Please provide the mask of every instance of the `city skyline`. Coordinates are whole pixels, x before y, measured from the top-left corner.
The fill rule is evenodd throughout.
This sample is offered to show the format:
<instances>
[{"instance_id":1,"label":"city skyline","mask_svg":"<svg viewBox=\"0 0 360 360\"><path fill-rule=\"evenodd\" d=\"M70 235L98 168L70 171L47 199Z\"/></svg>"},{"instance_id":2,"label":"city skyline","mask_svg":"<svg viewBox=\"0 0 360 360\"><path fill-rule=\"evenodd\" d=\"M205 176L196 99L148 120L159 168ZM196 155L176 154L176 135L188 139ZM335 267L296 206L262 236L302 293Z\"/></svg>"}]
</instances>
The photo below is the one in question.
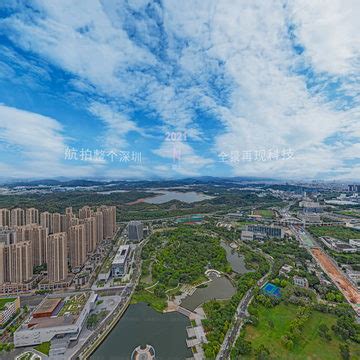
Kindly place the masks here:
<instances>
[{"instance_id":1,"label":"city skyline","mask_svg":"<svg viewBox=\"0 0 360 360\"><path fill-rule=\"evenodd\" d=\"M354 1L311 2L205 1L192 2L156 1L101 1L39 1L24 2L8 1L0 5L0 170L4 179L65 177L74 178L172 178L208 175L217 176L249 176L288 179L323 179L350 180L359 178L359 70L360 58L358 34L360 29L357 15L360 5Z\"/></svg>"},{"instance_id":2,"label":"city skyline","mask_svg":"<svg viewBox=\"0 0 360 360\"><path fill-rule=\"evenodd\" d=\"M88 259L97 251L98 246L105 240L113 237L116 232L116 210L114 206L100 205L94 212L95 207L85 206L79 208L78 215L72 211L72 207L67 207L64 214L46 211L42 212L35 208L0 208L0 293L7 293L23 291L25 287L30 288L41 279L40 283L41 289L66 287L73 279L70 275L68 265L74 274L83 268ZM41 273L42 269L47 271L45 278Z\"/></svg>"}]
</instances>

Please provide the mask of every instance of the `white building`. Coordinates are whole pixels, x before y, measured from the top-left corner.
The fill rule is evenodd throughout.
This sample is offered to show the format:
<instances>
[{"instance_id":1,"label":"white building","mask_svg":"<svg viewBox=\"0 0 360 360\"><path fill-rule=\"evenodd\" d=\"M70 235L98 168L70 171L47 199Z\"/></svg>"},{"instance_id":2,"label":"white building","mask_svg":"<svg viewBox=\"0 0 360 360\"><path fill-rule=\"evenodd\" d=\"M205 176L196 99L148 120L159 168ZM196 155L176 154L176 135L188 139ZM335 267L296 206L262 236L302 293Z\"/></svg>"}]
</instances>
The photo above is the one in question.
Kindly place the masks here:
<instances>
[{"instance_id":1,"label":"white building","mask_svg":"<svg viewBox=\"0 0 360 360\"><path fill-rule=\"evenodd\" d=\"M294 285L305 288L308 288L309 287L308 280L305 278L297 276L295 276L293 277Z\"/></svg>"},{"instance_id":2,"label":"white building","mask_svg":"<svg viewBox=\"0 0 360 360\"><path fill-rule=\"evenodd\" d=\"M241 233L241 240L244 241L250 241L254 240L254 233L251 231L246 230L242 230Z\"/></svg>"},{"instance_id":3,"label":"white building","mask_svg":"<svg viewBox=\"0 0 360 360\"><path fill-rule=\"evenodd\" d=\"M16 313L16 312L20 307L20 301L19 297L15 297L17 298L0 299L1 300L7 302L5 302L0 310L0 326L6 324Z\"/></svg>"},{"instance_id":4,"label":"white building","mask_svg":"<svg viewBox=\"0 0 360 360\"><path fill-rule=\"evenodd\" d=\"M43 300L43 301L22 325L14 334L14 341L15 347L32 346L46 342L51 341L55 336L68 337L70 341L77 340L82 328L89 313L95 306L97 296L98 295L92 292L89 294L83 293L69 294L61 296L57 295L50 295ZM48 300L52 300L57 303L56 307L66 303L72 296L81 296L82 294L85 298L86 302L81 306L81 310L75 314L69 311L62 314L61 313L58 308L49 310L49 306L44 303ZM36 317L32 317L36 313Z\"/></svg>"},{"instance_id":5,"label":"white building","mask_svg":"<svg viewBox=\"0 0 360 360\"><path fill-rule=\"evenodd\" d=\"M127 270L128 260L127 262L130 251L130 246L128 245L123 245L119 247L119 248L112 263L112 268L111 272L113 277L121 277L126 274Z\"/></svg>"},{"instance_id":6,"label":"white building","mask_svg":"<svg viewBox=\"0 0 360 360\"><path fill-rule=\"evenodd\" d=\"M360 248L360 239L350 239L349 242L350 245L354 247Z\"/></svg>"},{"instance_id":7,"label":"white building","mask_svg":"<svg viewBox=\"0 0 360 360\"><path fill-rule=\"evenodd\" d=\"M291 265L285 264L280 268L279 273L279 275L284 275L282 276L288 277L288 275L293 269L293 267Z\"/></svg>"},{"instance_id":8,"label":"white building","mask_svg":"<svg viewBox=\"0 0 360 360\"><path fill-rule=\"evenodd\" d=\"M360 271L358 271L350 269L346 269L346 273L349 278L353 281L356 286L360 281Z\"/></svg>"}]
</instances>

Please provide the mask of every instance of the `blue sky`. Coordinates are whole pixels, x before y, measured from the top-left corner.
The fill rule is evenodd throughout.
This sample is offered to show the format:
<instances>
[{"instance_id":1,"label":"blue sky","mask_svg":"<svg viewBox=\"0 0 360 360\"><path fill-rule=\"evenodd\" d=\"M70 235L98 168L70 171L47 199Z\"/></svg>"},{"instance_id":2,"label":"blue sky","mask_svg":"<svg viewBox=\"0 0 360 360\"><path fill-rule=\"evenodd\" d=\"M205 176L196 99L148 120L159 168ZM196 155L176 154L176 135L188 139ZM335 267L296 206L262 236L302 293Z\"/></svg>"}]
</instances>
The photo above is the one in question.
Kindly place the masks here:
<instances>
[{"instance_id":1,"label":"blue sky","mask_svg":"<svg viewBox=\"0 0 360 360\"><path fill-rule=\"evenodd\" d=\"M359 92L360 48L359 2L348 0L255 1L249 0L122 1L118 0L52 0L16 1L8 0L0 3L0 178L84 177L128 178L175 177L207 175L222 176L265 176L290 179L321 179L359 180L360 146Z\"/></svg>"}]
</instances>

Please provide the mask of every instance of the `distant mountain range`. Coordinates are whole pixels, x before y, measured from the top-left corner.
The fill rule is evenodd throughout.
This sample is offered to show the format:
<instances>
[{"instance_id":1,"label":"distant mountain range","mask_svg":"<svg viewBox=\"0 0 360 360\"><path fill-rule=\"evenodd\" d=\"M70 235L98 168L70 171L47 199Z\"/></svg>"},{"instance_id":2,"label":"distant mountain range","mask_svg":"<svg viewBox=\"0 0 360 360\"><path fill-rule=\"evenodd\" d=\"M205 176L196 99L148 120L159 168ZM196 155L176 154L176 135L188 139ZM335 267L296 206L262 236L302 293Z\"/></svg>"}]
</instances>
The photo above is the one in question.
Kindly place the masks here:
<instances>
[{"instance_id":1,"label":"distant mountain range","mask_svg":"<svg viewBox=\"0 0 360 360\"><path fill-rule=\"evenodd\" d=\"M30 180L23 180L3 182L2 184L8 187L16 187L21 186L28 187L49 186L72 187L81 187L102 186L121 185L133 187L136 186L160 186L164 187L169 186L179 186L195 184L224 183L237 183L242 182L247 183L260 182L283 183L283 181L266 178L244 177L230 177L232 178L218 177L205 176L203 177L198 177L178 179L169 180L169 179L130 180L113 180L109 181L103 180L73 179L52 179Z\"/></svg>"}]
</instances>

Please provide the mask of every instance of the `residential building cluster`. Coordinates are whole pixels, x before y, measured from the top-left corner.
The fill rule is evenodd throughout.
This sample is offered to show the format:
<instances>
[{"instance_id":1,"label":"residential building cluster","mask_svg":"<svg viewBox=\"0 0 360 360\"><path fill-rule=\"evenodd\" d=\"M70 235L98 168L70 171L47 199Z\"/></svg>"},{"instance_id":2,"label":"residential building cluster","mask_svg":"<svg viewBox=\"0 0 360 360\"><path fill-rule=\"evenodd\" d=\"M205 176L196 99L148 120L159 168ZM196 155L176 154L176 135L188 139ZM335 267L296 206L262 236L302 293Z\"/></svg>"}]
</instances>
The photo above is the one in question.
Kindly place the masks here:
<instances>
[{"instance_id":1,"label":"residential building cluster","mask_svg":"<svg viewBox=\"0 0 360 360\"><path fill-rule=\"evenodd\" d=\"M349 185L348 186L348 191L351 192L356 193L360 193L360 184L351 184Z\"/></svg>"},{"instance_id":2,"label":"residential building cluster","mask_svg":"<svg viewBox=\"0 0 360 360\"><path fill-rule=\"evenodd\" d=\"M16 293L29 290L37 286L42 289L51 289L62 288L70 285L73 274L78 272L96 249L99 243L114 236L116 229L116 207L102 205L95 210L87 206L82 207L76 215L70 207L66 208L65 214L45 212L39 213L38 209L33 208L23 209L19 208L11 209L0 209L0 293ZM45 277L34 273L35 269L48 269Z\"/></svg>"}]
</instances>

